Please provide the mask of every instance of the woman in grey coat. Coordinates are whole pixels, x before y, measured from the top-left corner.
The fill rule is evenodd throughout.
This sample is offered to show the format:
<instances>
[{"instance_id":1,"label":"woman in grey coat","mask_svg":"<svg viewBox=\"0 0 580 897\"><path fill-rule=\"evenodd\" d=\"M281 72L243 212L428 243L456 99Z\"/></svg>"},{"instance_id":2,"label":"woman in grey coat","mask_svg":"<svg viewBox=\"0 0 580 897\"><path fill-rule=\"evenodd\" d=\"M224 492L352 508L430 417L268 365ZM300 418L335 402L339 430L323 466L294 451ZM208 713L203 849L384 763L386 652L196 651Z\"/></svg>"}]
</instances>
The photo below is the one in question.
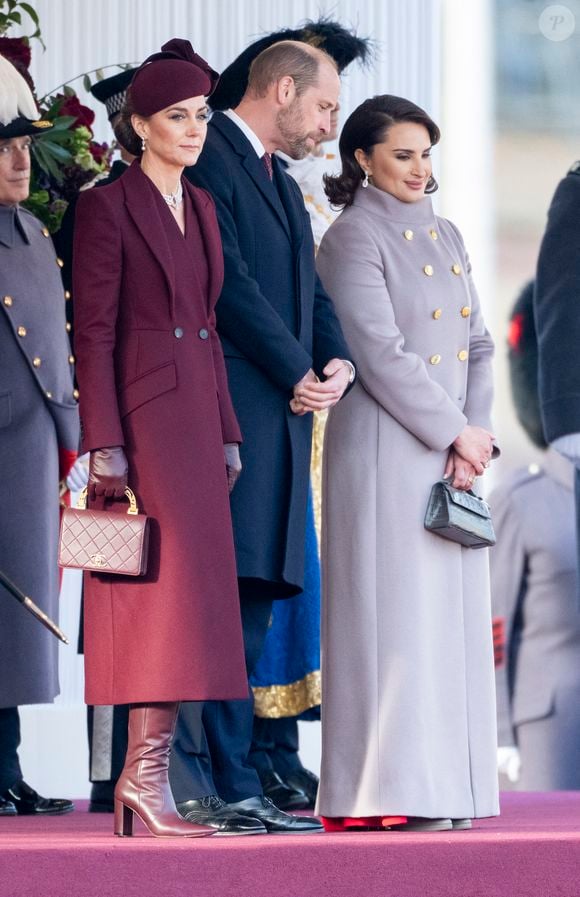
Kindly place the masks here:
<instances>
[{"instance_id":1,"label":"woman in grey coat","mask_svg":"<svg viewBox=\"0 0 580 897\"><path fill-rule=\"evenodd\" d=\"M454 224L434 215L429 195L437 187L431 173L430 149L439 139L439 129L421 109L401 98L383 95L364 102L347 120L340 141L342 175L326 179L330 202L345 209L321 241L317 268L335 306L359 374L352 392L330 414L326 436L323 493L323 752L318 808L330 828L356 823L373 826L392 825L394 817L409 817L403 828L434 830L469 827L471 818L498 814L493 657L487 551L472 551L424 530L423 522L432 484L447 474L457 488L468 489L488 465L494 448L490 421L493 344L484 324L462 238Z\"/></svg>"}]
</instances>

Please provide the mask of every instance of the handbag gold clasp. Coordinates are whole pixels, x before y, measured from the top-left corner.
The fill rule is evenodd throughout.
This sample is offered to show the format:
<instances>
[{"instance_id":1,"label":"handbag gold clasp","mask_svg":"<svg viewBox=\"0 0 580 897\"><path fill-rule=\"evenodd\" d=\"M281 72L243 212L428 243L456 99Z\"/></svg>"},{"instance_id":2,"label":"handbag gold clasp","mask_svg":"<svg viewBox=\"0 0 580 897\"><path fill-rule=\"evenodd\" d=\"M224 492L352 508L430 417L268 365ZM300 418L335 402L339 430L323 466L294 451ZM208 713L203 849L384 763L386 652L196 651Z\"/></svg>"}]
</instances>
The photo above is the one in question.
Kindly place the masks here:
<instances>
[{"instance_id":1,"label":"handbag gold clasp","mask_svg":"<svg viewBox=\"0 0 580 897\"><path fill-rule=\"evenodd\" d=\"M137 504L135 495L129 487L126 487L125 494L129 501L129 506L127 513L131 515L138 515L139 511ZM81 510L86 510L88 490L86 486L81 492L78 499L76 507Z\"/></svg>"}]
</instances>

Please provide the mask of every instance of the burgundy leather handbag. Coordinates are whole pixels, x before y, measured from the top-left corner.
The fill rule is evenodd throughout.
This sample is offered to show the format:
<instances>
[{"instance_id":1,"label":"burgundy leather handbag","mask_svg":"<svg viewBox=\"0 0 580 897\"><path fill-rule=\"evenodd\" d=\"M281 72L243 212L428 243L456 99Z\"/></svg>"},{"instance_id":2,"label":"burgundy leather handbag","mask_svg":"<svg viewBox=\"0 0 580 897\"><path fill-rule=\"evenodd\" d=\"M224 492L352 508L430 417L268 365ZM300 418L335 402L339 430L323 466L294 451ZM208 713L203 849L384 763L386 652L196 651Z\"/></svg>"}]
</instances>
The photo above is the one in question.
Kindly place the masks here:
<instances>
[{"instance_id":1,"label":"burgundy leather handbag","mask_svg":"<svg viewBox=\"0 0 580 897\"><path fill-rule=\"evenodd\" d=\"M135 496L131 489L127 488L124 493L130 501L127 513L98 509L87 509L87 488L81 492L76 508L65 508L61 520L58 563L61 567L81 569L96 572L138 576L146 573L147 566L150 518L139 513Z\"/></svg>"}]
</instances>

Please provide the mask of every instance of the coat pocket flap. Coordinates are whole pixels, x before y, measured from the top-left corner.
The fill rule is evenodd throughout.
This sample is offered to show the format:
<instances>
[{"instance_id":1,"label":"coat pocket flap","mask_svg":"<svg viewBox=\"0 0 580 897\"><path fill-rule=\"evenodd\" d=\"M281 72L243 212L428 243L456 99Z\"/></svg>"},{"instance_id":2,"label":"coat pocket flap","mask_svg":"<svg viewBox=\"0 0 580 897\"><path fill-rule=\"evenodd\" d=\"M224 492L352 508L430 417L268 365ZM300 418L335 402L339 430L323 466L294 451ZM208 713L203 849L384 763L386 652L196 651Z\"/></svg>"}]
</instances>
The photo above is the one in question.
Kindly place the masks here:
<instances>
[{"instance_id":1,"label":"coat pocket flap","mask_svg":"<svg viewBox=\"0 0 580 897\"><path fill-rule=\"evenodd\" d=\"M547 717L554 711L555 703L555 696L552 688L545 688L533 689L528 684L526 692L515 693L513 699L513 724L518 725Z\"/></svg>"},{"instance_id":2,"label":"coat pocket flap","mask_svg":"<svg viewBox=\"0 0 580 897\"><path fill-rule=\"evenodd\" d=\"M122 418L144 404L161 395L177 387L177 378L176 367L174 363L170 363L144 374L124 387L119 398L119 411Z\"/></svg>"}]
</instances>

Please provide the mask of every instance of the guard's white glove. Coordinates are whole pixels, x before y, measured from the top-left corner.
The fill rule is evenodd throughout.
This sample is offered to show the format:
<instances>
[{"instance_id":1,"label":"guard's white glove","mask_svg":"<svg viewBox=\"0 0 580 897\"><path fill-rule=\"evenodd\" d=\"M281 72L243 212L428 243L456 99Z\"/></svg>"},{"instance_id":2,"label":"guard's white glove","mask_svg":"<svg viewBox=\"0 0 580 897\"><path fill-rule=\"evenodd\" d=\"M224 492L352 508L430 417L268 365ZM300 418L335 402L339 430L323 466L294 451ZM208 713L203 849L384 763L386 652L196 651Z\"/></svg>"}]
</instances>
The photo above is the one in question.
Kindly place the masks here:
<instances>
[{"instance_id":1,"label":"guard's white glove","mask_svg":"<svg viewBox=\"0 0 580 897\"><path fill-rule=\"evenodd\" d=\"M498 772L504 774L511 783L517 783L520 777L521 763L520 750L514 746L507 746L505 747L498 747L497 752L497 760Z\"/></svg>"},{"instance_id":2,"label":"guard's white glove","mask_svg":"<svg viewBox=\"0 0 580 897\"><path fill-rule=\"evenodd\" d=\"M78 458L68 474L66 481L67 488L72 492L79 492L86 487L88 482L89 462L89 452Z\"/></svg>"}]
</instances>

